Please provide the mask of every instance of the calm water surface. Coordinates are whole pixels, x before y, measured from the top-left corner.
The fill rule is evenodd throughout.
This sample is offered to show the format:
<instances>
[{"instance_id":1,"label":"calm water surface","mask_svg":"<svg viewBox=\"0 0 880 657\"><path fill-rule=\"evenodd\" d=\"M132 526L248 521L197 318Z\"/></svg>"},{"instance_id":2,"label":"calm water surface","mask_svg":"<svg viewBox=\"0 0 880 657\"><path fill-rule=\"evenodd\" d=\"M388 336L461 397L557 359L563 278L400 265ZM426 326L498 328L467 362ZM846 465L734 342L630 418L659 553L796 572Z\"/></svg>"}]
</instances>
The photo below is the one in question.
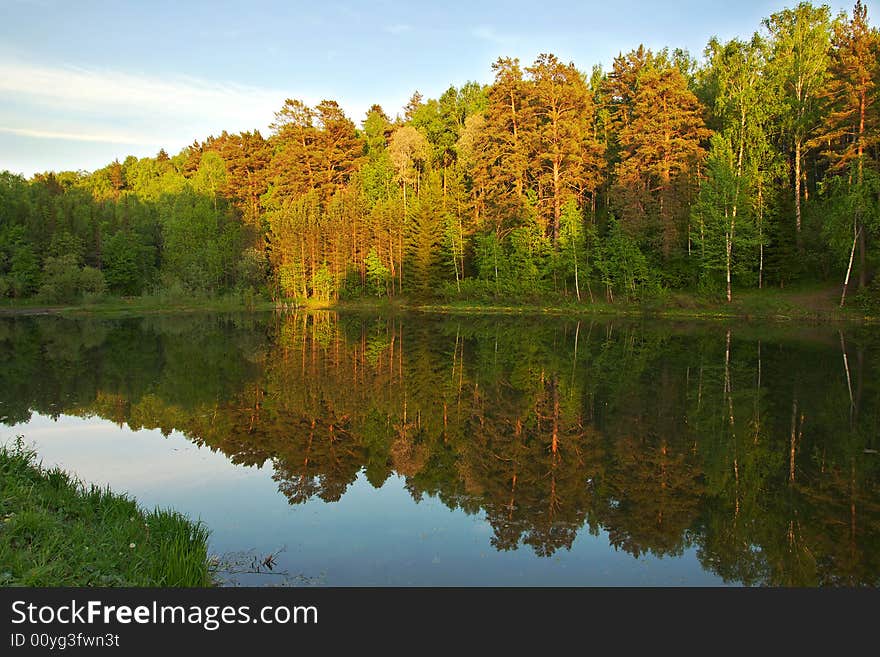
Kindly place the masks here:
<instances>
[{"instance_id":1,"label":"calm water surface","mask_svg":"<svg viewBox=\"0 0 880 657\"><path fill-rule=\"evenodd\" d=\"M58 464L87 480L128 492L146 506L170 506L205 522L212 531L210 548L227 568L227 583L254 585L681 585L878 586L880 572L880 334L851 327L765 326L513 318L379 317L328 313L290 315L188 315L116 320L21 317L0 319L0 441L23 435L48 466ZM258 563L270 553L276 563L270 571Z\"/></svg>"}]
</instances>

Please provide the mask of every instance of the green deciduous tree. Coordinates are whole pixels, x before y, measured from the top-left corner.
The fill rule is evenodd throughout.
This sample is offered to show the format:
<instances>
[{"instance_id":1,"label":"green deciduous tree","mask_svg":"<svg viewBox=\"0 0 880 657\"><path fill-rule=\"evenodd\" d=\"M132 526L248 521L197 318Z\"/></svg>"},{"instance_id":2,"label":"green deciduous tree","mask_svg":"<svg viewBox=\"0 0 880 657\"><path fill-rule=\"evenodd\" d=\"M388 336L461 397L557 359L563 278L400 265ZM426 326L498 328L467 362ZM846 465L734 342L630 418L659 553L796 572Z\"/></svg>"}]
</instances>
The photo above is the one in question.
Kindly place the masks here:
<instances>
[{"instance_id":1,"label":"green deciduous tree","mask_svg":"<svg viewBox=\"0 0 880 657\"><path fill-rule=\"evenodd\" d=\"M783 9L763 21L769 35L769 54L767 74L773 81L784 106L779 121L786 138L793 170L792 179L797 241L801 244L802 211L801 207L803 166L805 144L816 129L821 115L821 91L825 82L829 59L830 33L830 15L828 6L815 7L808 2L802 2L793 9Z\"/></svg>"}]
</instances>

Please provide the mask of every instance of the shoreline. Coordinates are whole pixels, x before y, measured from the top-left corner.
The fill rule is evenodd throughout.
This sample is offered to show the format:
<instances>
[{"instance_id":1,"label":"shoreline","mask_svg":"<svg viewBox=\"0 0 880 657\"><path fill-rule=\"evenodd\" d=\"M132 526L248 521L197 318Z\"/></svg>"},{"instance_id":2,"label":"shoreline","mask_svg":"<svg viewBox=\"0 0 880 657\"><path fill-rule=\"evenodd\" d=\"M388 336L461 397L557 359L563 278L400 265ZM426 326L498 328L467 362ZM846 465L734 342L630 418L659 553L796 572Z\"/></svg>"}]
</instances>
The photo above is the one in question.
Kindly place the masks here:
<instances>
[{"instance_id":1,"label":"shoreline","mask_svg":"<svg viewBox=\"0 0 880 657\"><path fill-rule=\"evenodd\" d=\"M199 521L194 521L171 509L145 510L131 497L94 485L87 484L60 468L44 469L34 450L25 447L20 440L0 447L0 586L42 586L205 587L215 585L207 544L210 531Z\"/></svg>"},{"instance_id":2,"label":"shoreline","mask_svg":"<svg viewBox=\"0 0 880 657\"><path fill-rule=\"evenodd\" d=\"M665 299L653 299L638 303L575 302L542 304L504 300L480 302L476 301L426 302L404 298L388 299L362 299L322 302L308 300L304 303L263 301L246 303L234 298L200 299L165 302L150 297L142 298L111 299L99 303L55 305L25 303L0 305L0 317L35 316L89 317L98 316L119 317L167 314L233 312L253 314L270 312L327 311L385 314L483 315L617 318L716 321L738 320L783 323L880 324L880 317L849 306L843 309L829 302L827 290L765 291L749 291L729 304L708 301L685 293L670 293Z\"/></svg>"}]
</instances>

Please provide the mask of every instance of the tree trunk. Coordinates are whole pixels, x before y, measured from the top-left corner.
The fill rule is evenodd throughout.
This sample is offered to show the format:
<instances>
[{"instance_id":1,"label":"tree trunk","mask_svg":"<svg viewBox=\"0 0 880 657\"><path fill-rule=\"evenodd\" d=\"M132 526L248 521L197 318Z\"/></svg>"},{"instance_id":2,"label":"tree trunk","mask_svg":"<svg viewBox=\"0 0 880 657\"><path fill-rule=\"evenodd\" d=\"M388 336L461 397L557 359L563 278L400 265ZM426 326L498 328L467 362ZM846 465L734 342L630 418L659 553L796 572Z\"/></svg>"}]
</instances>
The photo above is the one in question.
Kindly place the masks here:
<instances>
[{"instance_id":1,"label":"tree trunk","mask_svg":"<svg viewBox=\"0 0 880 657\"><path fill-rule=\"evenodd\" d=\"M735 219L731 218L729 230L725 235L726 257L726 299L729 304L732 300L731 283L731 259L734 224Z\"/></svg>"},{"instance_id":2,"label":"tree trunk","mask_svg":"<svg viewBox=\"0 0 880 657\"><path fill-rule=\"evenodd\" d=\"M461 291L460 284L460 279L458 267L458 261L457 257L454 236L452 239L452 257L456 282L457 290L460 294Z\"/></svg>"},{"instance_id":3,"label":"tree trunk","mask_svg":"<svg viewBox=\"0 0 880 657\"><path fill-rule=\"evenodd\" d=\"M554 205L554 212L552 230L552 243L555 249L558 243L560 224L561 209L560 202L560 167L558 156L553 163L553 183Z\"/></svg>"},{"instance_id":4,"label":"tree trunk","mask_svg":"<svg viewBox=\"0 0 880 657\"><path fill-rule=\"evenodd\" d=\"M802 148L800 139L798 138L795 143L795 164L794 187L795 203L796 225L796 238L798 250L802 250L801 221L801 151Z\"/></svg>"},{"instance_id":5,"label":"tree trunk","mask_svg":"<svg viewBox=\"0 0 880 657\"><path fill-rule=\"evenodd\" d=\"M391 285L391 295L393 296L395 291L394 288L394 282L396 274L394 262L393 247L393 235L391 230L389 230L388 235L389 257Z\"/></svg>"},{"instance_id":6,"label":"tree trunk","mask_svg":"<svg viewBox=\"0 0 880 657\"><path fill-rule=\"evenodd\" d=\"M510 104L512 120L514 152L518 154L519 153L518 130L515 98L513 89L510 90ZM517 198L521 198L523 194L523 182L521 172L517 170L516 174L515 187Z\"/></svg>"},{"instance_id":7,"label":"tree trunk","mask_svg":"<svg viewBox=\"0 0 880 657\"><path fill-rule=\"evenodd\" d=\"M496 232L496 238L493 243L493 250L494 270L496 289L496 293L498 290L498 262L497 255L498 237Z\"/></svg>"},{"instance_id":8,"label":"tree trunk","mask_svg":"<svg viewBox=\"0 0 880 657\"><path fill-rule=\"evenodd\" d=\"M860 96L860 116L857 153L858 161L858 179L860 187L863 182L863 162L864 142L863 138L865 129L866 92L863 86ZM859 289L863 289L867 284L866 242L866 232L861 229L859 237Z\"/></svg>"},{"instance_id":9,"label":"tree trunk","mask_svg":"<svg viewBox=\"0 0 880 657\"><path fill-rule=\"evenodd\" d=\"M403 252L403 233L406 232L402 229L400 232L399 241L399 257L400 257L398 269L398 273L399 277L398 282L398 291L401 295L403 291L403 259L404 261ZM406 223L407 210L406 189L406 183L404 179L403 184L403 219L402 224Z\"/></svg>"},{"instance_id":10,"label":"tree trunk","mask_svg":"<svg viewBox=\"0 0 880 657\"><path fill-rule=\"evenodd\" d=\"M464 251L463 228L460 211L458 214L459 242L461 251L459 255L460 257L460 269L462 278L464 278L465 272Z\"/></svg>"},{"instance_id":11,"label":"tree trunk","mask_svg":"<svg viewBox=\"0 0 880 657\"><path fill-rule=\"evenodd\" d=\"M861 230L856 228L856 223L854 220L854 230L855 232L846 274L841 296L840 307L844 306L847 290L849 283L851 272L854 256L859 234Z\"/></svg>"},{"instance_id":12,"label":"tree trunk","mask_svg":"<svg viewBox=\"0 0 880 657\"><path fill-rule=\"evenodd\" d=\"M759 249L759 289L763 289L763 266L764 262L763 243L763 200L760 185L758 186L758 199L759 215L758 219Z\"/></svg>"}]
</instances>

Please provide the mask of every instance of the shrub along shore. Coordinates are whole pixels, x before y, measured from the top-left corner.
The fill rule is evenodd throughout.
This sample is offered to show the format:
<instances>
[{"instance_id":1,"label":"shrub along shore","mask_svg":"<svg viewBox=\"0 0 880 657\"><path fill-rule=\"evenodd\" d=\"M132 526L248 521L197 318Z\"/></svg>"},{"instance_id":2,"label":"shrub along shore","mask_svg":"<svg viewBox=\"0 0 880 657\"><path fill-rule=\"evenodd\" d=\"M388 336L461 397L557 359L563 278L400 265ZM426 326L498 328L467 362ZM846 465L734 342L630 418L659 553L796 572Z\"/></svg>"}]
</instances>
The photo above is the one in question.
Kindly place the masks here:
<instances>
[{"instance_id":1,"label":"shrub along shore","mask_svg":"<svg viewBox=\"0 0 880 657\"><path fill-rule=\"evenodd\" d=\"M141 509L133 499L93 485L88 486L59 468L47 469L37 462L35 452L24 447L20 439L13 445L0 446L0 586L138 586L199 587L213 584L207 549L208 530L199 522L194 522L174 511L158 509L151 512Z\"/></svg>"}]
</instances>

